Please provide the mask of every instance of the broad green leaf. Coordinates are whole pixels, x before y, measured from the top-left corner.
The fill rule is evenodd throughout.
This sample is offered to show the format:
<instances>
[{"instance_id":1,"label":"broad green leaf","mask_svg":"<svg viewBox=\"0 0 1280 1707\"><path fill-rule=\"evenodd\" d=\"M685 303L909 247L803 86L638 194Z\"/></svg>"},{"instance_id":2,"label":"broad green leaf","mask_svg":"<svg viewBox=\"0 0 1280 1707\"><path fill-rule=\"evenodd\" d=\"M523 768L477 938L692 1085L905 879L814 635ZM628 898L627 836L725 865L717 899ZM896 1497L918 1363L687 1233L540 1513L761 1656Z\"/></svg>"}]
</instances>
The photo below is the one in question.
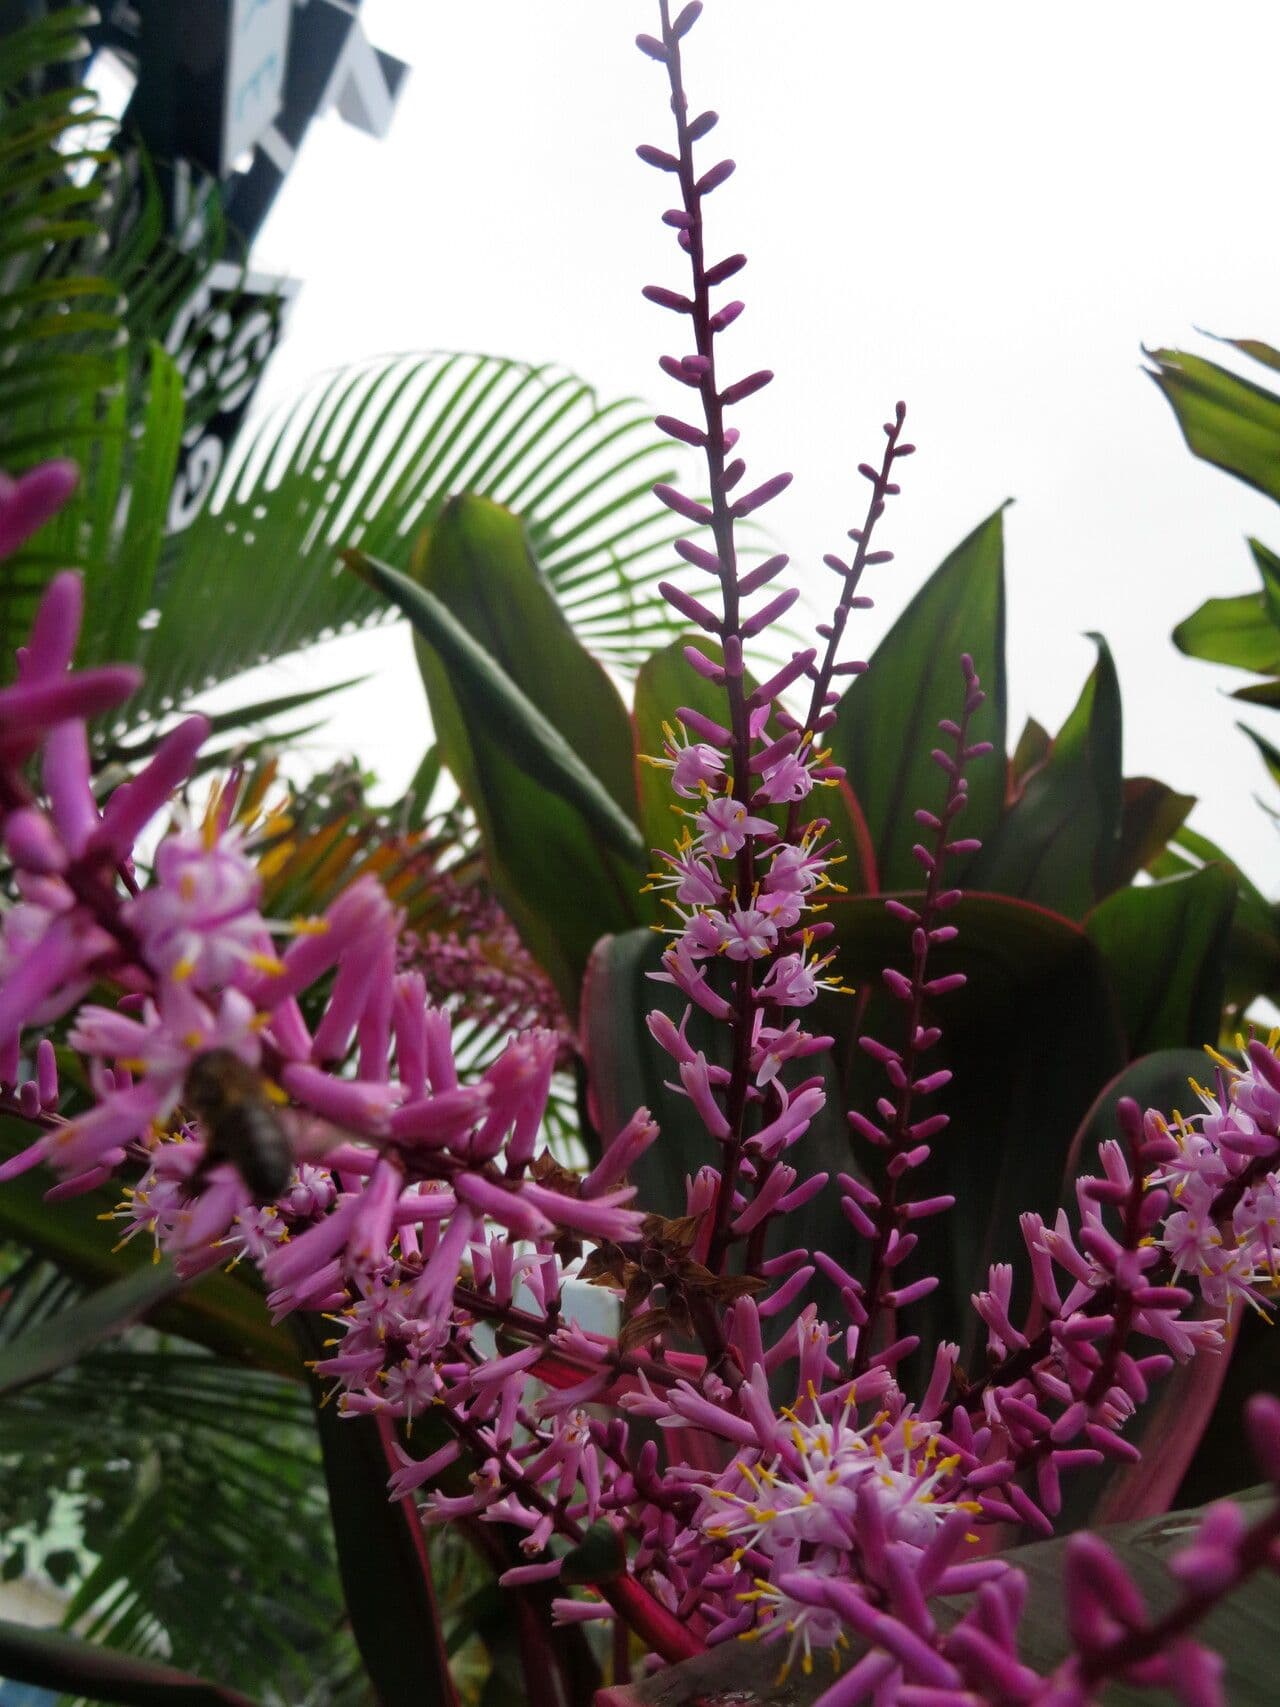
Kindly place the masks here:
<instances>
[{"instance_id":1,"label":"broad green leaf","mask_svg":"<svg viewBox=\"0 0 1280 1707\"><path fill-rule=\"evenodd\" d=\"M929 755L939 744L938 721L959 716L963 692L959 657L971 654L988 698L972 723L972 739L992 741L995 754L972 765L969 774L969 802L959 834L988 838L999 820L1005 785L1003 762L1006 714L1002 506L958 546L913 598L876 650L869 672L857 678L842 699L829 737L835 761L844 766L871 833L879 884L885 891L911 886L919 874L910 850L919 837L914 811L941 805L947 781Z\"/></svg>"},{"instance_id":2,"label":"broad green leaf","mask_svg":"<svg viewBox=\"0 0 1280 1707\"><path fill-rule=\"evenodd\" d=\"M76 1361L103 1342L148 1317L156 1307L169 1301L182 1289L182 1282L169 1265L140 1267L105 1286L52 1319L45 1319L38 1328L0 1348L0 1396L44 1379Z\"/></svg>"},{"instance_id":3,"label":"broad green leaf","mask_svg":"<svg viewBox=\"0 0 1280 1707\"><path fill-rule=\"evenodd\" d=\"M966 878L970 886L1035 902L1079 919L1095 901L1114 887L1121 829L1122 783L1120 763L1121 717L1119 686L1109 648L1100 636L1094 636L1100 655L1076 705L1053 744L1049 758L1029 776L1023 790L971 864ZM971 833L966 816L962 833Z\"/></svg>"},{"instance_id":4,"label":"broad green leaf","mask_svg":"<svg viewBox=\"0 0 1280 1707\"><path fill-rule=\"evenodd\" d=\"M600 935L638 923L642 915L638 892L646 866L644 842L637 826L629 719L614 687L566 626L527 549L519 520L486 500L466 498L448 506L431 532L419 574L422 587L396 582L397 590L430 612L432 645L419 647L419 660L442 754L477 819L496 891L530 951L552 978L570 1012L576 1010L579 982L591 948ZM458 659L478 653L487 660L493 688L475 686L485 678L458 668Z\"/></svg>"},{"instance_id":5,"label":"broad green leaf","mask_svg":"<svg viewBox=\"0 0 1280 1707\"><path fill-rule=\"evenodd\" d=\"M1272 679L1261 683L1253 684L1234 690L1231 697L1244 702L1266 706L1272 708L1280 708L1280 679Z\"/></svg>"},{"instance_id":6,"label":"broad green leaf","mask_svg":"<svg viewBox=\"0 0 1280 1707\"><path fill-rule=\"evenodd\" d=\"M42 1171L28 1172L0 1188L0 1232L44 1255L90 1286L104 1286L143 1269L152 1271L151 1250L140 1237L113 1251L110 1217L119 1195L106 1189L51 1205L43 1197L51 1179ZM289 1334L271 1324L260 1291L242 1271L207 1273L150 1313L153 1325L191 1340L236 1361L301 1380L302 1372ZM30 1130L14 1118L0 1119L0 1152L9 1155L30 1142Z\"/></svg>"},{"instance_id":7,"label":"broad green leaf","mask_svg":"<svg viewBox=\"0 0 1280 1707\"><path fill-rule=\"evenodd\" d=\"M1280 670L1280 559L1257 539L1248 542L1262 581L1262 594L1246 594L1230 598L1209 600L1174 629L1173 642L1189 655L1262 673ZM1270 684L1237 690L1235 697L1245 699L1256 698L1270 704L1266 696Z\"/></svg>"},{"instance_id":8,"label":"broad green leaf","mask_svg":"<svg viewBox=\"0 0 1280 1707\"><path fill-rule=\"evenodd\" d=\"M126 1707L255 1707L250 1698L232 1689L210 1683L169 1666L109 1651L70 1635L0 1621L0 1672L5 1678L57 1691L61 1695L87 1698L100 1703L122 1703Z\"/></svg>"},{"instance_id":9,"label":"broad green leaf","mask_svg":"<svg viewBox=\"0 0 1280 1707\"><path fill-rule=\"evenodd\" d=\"M1009 793L1015 796L1020 792L1029 773L1047 761L1052 749L1052 738L1047 730L1033 717L1028 717L1015 749L1008 760L1009 776Z\"/></svg>"},{"instance_id":10,"label":"broad green leaf","mask_svg":"<svg viewBox=\"0 0 1280 1707\"><path fill-rule=\"evenodd\" d=\"M1194 1046L1216 1040L1220 1029L1230 928L1236 902L1236 884L1222 866L1211 864L1199 871L1157 883L1118 890L1099 903L1086 917L1085 930L1106 959L1132 1055L1145 1055L1154 1050Z\"/></svg>"},{"instance_id":11,"label":"broad green leaf","mask_svg":"<svg viewBox=\"0 0 1280 1707\"><path fill-rule=\"evenodd\" d=\"M1236 863L1212 840L1184 826L1161 855L1150 863L1151 874L1158 879L1200 869L1214 863L1227 870L1236 886L1238 898L1232 924L1226 975L1226 1000L1236 1009L1244 1009L1258 996L1276 997L1280 992L1280 903L1270 902Z\"/></svg>"},{"instance_id":12,"label":"broad green leaf","mask_svg":"<svg viewBox=\"0 0 1280 1707\"><path fill-rule=\"evenodd\" d=\"M394 1426L387 1417L343 1416L313 1377L312 1388L340 1572L353 1632L381 1707L457 1707L421 1520L413 1498L392 1502L387 1495L387 1480L399 1464L393 1450ZM322 1325L316 1317L295 1323L301 1343L311 1356L321 1356ZM447 1438L447 1427L428 1412L418 1425L432 1450Z\"/></svg>"},{"instance_id":13,"label":"broad green leaf","mask_svg":"<svg viewBox=\"0 0 1280 1707\"><path fill-rule=\"evenodd\" d=\"M1122 801L1120 839L1112 875L1116 885L1127 884L1162 852L1196 803L1196 797L1177 793L1158 780L1146 777L1124 778Z\"/></svg>"},{"instance_id":14,"label":"broad green leaf","mask_svg":"<svg viewBox=\"0 0 1280 1707\"><path fill-rule=\"evenodd\" d=\"M957 1209L919 1223L920 1245L905 1268L904 1281L935 1273L942 1283L934 1294L910 1308L909 1328L931 1348L940 1337L957 1340L968 1358L976 1329L970 1299L994 1261L1021 1262L1024 1250L1018 1217L1030 1209L1052 1218L1073 1136L1092 1099L1125 1061L1124 1041L1102 957L1077 924L1036 906L997 895L969 893L947 916L960 935L930 952L930 977L964 971L966 987L926 1003L924 1023L942 1027L942 1041L927 1057L928 1071L949 1067L955 1078L927 1107L949 1113L952 1123L934 1142L933 1157L911 1178L914 1197L954 1193ZM903 1007L882 989L882 968L910 972L910 931L875 899L851 899L831 909L840 971L865 997L855 1005L824 996L814 1015L815 1028L835 1035L845 1103L874 1118L876 1099L887 1093L884 1075L858 1045L858 1035L870 1035L894 1047L903 1046ZM877 1153L858 1139L852 1149L874 1185L882 1165ZM849 1232L839 1261L855 1260L860 1244Z\"/></svg>"},{"instance_id":15,"label":"broad green leaf","mask_svg":"<svg viewBox=\"0 0 1280 1707\"><path fill-rule=\"evenodd\" d=\"M1223 338L1219 340L1237 349L1273 370L1280 370L1280 352L1273 346L1263 341L1249 338Z\"/></svg>"},{"instance_id":16,"label":"broad green leaf","mask_svg":"<svg viewBox=\"0 0 1280 1707\"><path fill-rule=\"evenodd\" d=\"M1209 661L1231 665L1260 674L1280 672L1280 631L1272 621L1261 593L1248 593L1230 597L1209 599L1173 630L1174 644L1186 654Z\"/></svg>"},{"instance_id":17,"label":"broad green leaf","mask_svg":"<svg viewBox=\"0 0 1280 1707\"><path fill-rule=\"evenodd\" d=\"M1257 731L1240 722L1237 727L1253 742L1273 782L1280 783L1280 750Z\"/></svg>"},{"instance_id":18,"label":"broad green leaf","mask_svg":"<svg viewBox=\"0 0 1280 1707\"><path fill-rule=\"evenodd\" d=\"M1162 349L1147 353L1155 367L1148 372L1171 405L1189 449L1196 455L1246 482L1273 499L1280 500L1280 398L1268 389L1236 375L1213 362L1182 351Z\"/></svg>"},{"instance_id":19,"label":"broad green leaf","mask_svg":"<svg viewBox=\"0 0 1280 1707\"><path fill-rule=\"evenodd\" d=\"M580 759L577 749L528 696L435 592L374 561L352 553L347 565L376 587L409 617L418 635L444 667L457 694L504 744L527 774L580 811L594 830L621 854L640 862L644 849L633 819L598 774ZM484 556L484 543L476 539L476 551L467 555L465 567L483 579L497 559ZM571 693L562 703L568 707L577 703ZM451 519L447 514L439 528L448 530ZM600 728L584 721L583 730Z\"/></svg>"}]
</instances>

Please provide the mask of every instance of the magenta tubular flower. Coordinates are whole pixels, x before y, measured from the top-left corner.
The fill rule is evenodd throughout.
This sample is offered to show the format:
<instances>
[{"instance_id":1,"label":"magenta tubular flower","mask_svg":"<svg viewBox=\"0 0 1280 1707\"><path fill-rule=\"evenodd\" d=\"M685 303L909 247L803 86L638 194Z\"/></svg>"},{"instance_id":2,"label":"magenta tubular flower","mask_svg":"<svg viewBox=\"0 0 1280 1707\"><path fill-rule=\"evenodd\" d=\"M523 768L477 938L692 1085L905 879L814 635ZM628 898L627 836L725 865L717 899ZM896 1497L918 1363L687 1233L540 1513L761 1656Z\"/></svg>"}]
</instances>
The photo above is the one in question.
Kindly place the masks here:
<instances>
[{"instance_id":1,"label":"magenta tubular flower","mask_svg":"<svg viewBox=\"0 0 1280 1707\"><path fill-rule=\"evenodd\" d=\"M71 460L57 459L38 465L20 476L12 477L0 471L0 560L13 555L49 520L63 508L79 483L79 467Z\"/></svg>"}]
</instances>

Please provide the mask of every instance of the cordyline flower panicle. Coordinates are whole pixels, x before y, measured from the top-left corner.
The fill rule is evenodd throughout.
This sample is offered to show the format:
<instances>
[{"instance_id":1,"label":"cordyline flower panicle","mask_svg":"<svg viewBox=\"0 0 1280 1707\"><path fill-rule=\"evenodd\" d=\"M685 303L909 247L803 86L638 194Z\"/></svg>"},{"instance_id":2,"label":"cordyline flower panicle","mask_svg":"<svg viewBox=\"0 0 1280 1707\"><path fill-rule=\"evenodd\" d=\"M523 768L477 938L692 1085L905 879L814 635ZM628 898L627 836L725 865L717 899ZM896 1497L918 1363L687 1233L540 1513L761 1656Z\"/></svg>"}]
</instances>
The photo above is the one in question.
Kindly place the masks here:
<instances>
[{"instance_id":1,"label":"cordyline flower panicle","mask_svg":"<svg viewBox=\"0 0 1280 1707\"><path fill-rule=\"evenodd\" d=\"M705 453L708 502L662 486L658 497L703 532L677 548L716 588L706 601L670 586L666 596L708 639L687 648L690 667L724 693L722 714L672 706L660 755L684 828L652 878L671 914L659 977L684 999L677 1018L655 1008L647 1022L718 1159L688 1178L683 1215L647 1213L628 1177L660 1133L647 1108L636 1109L587 1170L567 1170L547 1148L543 1112L572 1042L557 1007L513 952L489 977L457 938L414 939L379 882L359 876L313 920L264 917L261 842L229 781L199 818L182 802L209 726L196 716L172 729L137 775L101 800L94 793L87 725L136 686L130 669L72 670L83 592L74 574L50 582L12 687L0 689L0 837L8 863L0 928L0 1105L32 1133L0 1178L48 1163L54 1199L119 1179L118 1237L143 1237L187 1274L248 1259L263 1271L271 1313L323 1312L332 1327L315 1367L343 1414L391 1419L399 1431L391 1497L415 1500L428 1522L495 1522L518 1534L522 1557L503 1583L568 1585L603 1534L610 1563L588 1597L555 1597L558 1620L621 1619L662 1662L738 1636L773 1648L780 1669L832 1667L823 1707L1083 1706L1110 1680L1168 1685L1191 1707L1221 1700L1220 1666L1193 1634L1199 1618L1252 1571L1276 1568L1280 1502L1254 1521L1218 1506L1173 1565L1183 1594L1159 1619L1099 1542L1076 1536L1063 1577L1071 1655L1046 1677L1017 1648L1026 1584L995 1552L1003 1524L1052 1534L1071 1471L1136 1455L1124 1427L1169 1364L1215 1348L1234 1313L1264 1308L1274 1286L1280 1191L1280 1072L1273 1040L1242 1042L1239 1062L1218 1055L1198 1115L1172 1118L1120 1101L1120 1132L1053 1222L1021 1218L1033 1307L1019 1311L1013 1265L998 1261L972 1302L987 1335L985 1372L969 1378L950 1342L933 1347L922 1392L904 1386L913 1307L937 1282L913 1267L919 1223L952 1207L950 1196L914 1197L911 1182L946 1126L938 1017L965 981L933 958L956 937L949 861L974 850L961 821L982 686L964 658L959 709L934 757L946 781L941 808L919 810L921 890L885 903L906 931L910 969L882 973L902 1031L861 1044L885 1074L885 1095L848 1118L868 1167L837 1180L849 1246L785 1248L787 1220L830 1185L804 1143L828 1096L817 1059L832 1043L804 1023L821 989L841 990L830 917L840 857L830 820L812 808L842 777L823 745L840 679L866 667L839 654L865 569L890 557L871 545L907 445L901 404L890 421L851 559L826 558L840 586L832 620L759 687L746 677L745 648L794 604L795 590L771 591L786 557L740 570L734 528L786 488L787 474L749 484L728 413L769 382L766 371L722 381L718 343L742 305L712 297L745 263L708 258L703 210L732 164L694 162L716 116L690 116L680 56L701 6L660 4L660 33L639 43L667 72L676 148L640 150L678 189L667 219L690 263L689 287L645 292L688 326L690 348L661 365L697 399L696 420L661 416L666 432ZM221 1073L248 1087L256 1123L293 1154L285 1186L273 1198L197 1087ZM23 540L72 488L59 464L0 484L0 554ZM482 1073L461 1069L450 1016L480 969L482 1011L511 1034ZM1259 1399L1248 1412L1252 1443L1266 1477L1280 1480L1280 1404ZM806 1293L818 1271L835 1284L840 1319L824 1322ZM428 1407L449 1436L415 1459L413 1427ZM74 1101L59 1086L55 1036L78 1061ZM698 1047L695 1021L723 1028L725 1052ZM610 1297L616 1332L583 1303ZM790 688L807 700L799 715L778 704Z\"/></svg>"}]
</instances>

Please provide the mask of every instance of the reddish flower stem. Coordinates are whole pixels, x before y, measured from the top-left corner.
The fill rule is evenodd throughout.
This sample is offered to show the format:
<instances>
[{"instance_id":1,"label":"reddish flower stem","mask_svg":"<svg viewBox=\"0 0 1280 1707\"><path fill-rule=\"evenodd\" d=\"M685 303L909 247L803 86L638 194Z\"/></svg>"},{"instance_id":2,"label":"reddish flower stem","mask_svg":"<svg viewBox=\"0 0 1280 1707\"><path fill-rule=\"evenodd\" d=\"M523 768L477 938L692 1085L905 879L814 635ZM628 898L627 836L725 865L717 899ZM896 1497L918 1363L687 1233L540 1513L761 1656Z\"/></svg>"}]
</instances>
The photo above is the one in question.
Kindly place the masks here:
<instances>
[{"instance_id":1,"label":"reddish flower stem","mask_svg":"<svg viewBox=\"0 0 1280 1707\"><path fill-rule=\"evenodd\" d=\"M913 926L912 992L907 1024L907 1040L899 1058L904 1081L895 1091L893 1120L883 1142L889 1161L912 1147L911 1126L917 1068L922 1054L921 1039L931 931L936 928L943 910L938 903L944 889L943 875L952 825L965 804L964 767L971 713L967 701L954 736L955 770L950 774L947 795L933 839L932 857L917 925ZM860 1329L850 1372L855 1377L866 1370L873 1355L876 1332L886 1305L884 1296L891 1242L905 1224L906 1207L900 1192L908 1174L887 1171L880 1194L867 1283L863 1296L866 1318Z\"/></svg>"},{"instance_id":2,"label":"reddish flower stem","mask_svg":"<svg viewBox=\"0 0 1280 1707\"><path fill-rule=\"evenodd\" d=\"M705 452L715 545L723 603L722 639L728 651L742 640L734 526L725 474L727 456L722 402L717 386L710 295L705 256L701 201L689 130L688 103L682 80L680 41L672 30L669 0L660 0L662 34L678 142L678 178L685 215L692 280L691 316L697 354L707 363L698 386L706 427ZM728 1222L746 1138L751 1032L755 1009L751 961L741 962L735 979L731 1078L725 1094L725 1117L730 1128L713 1214L713 1232L706 1264L715 1273L720 1272L729 1243ZM749 718L745 681L740 662L736 670L727 671L724 684L730 712L733 797L749 810L752 793ZM749 836L737 856L736 889L743 905L750 899L755 882L753 842Z\"/></svg>"},{"instance_id":3,"label":"reddish flower stem","mask_svg":"<svg viewBox=\"0 0 1280 1707\"><path fill-rule=\"evenodd\" d=\"M1078 1660L1081 1679L1087 1686L1096 1686L1110 1677L1122 1676L1128 1669L1158 1655L1198 1623L1245 1580L1262 1568L1276 1569L1275 1550L1280 1538L1280 1501L1246 1532L1235 1553L1240 1569L1232 1579L1217 1586L1187 1591L1174 1607L1155 1623L1118 1637Z\"/></svg>"}]
</instances>

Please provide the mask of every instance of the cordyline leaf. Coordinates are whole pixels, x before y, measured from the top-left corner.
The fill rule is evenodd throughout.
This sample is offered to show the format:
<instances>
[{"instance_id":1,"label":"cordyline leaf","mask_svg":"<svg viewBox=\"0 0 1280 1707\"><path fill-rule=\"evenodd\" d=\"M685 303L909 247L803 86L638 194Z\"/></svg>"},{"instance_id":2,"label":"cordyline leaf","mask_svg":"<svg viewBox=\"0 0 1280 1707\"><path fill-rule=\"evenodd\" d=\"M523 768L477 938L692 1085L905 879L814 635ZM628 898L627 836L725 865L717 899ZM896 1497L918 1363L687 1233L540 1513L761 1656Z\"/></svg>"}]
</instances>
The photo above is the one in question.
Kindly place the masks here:
<instances>
[{"instance_id":1,"label":"cordyline leaf","mask_svg":"<svg viewBox=\"0 0 1280 1707\"><path fill-rule=\"evenodd\" d=\"M43 1320L36 1329L0 1348L0 1395L11 1393L51 1375L73 1363L100 1344L148 1317L151 1311L180 1293L183 1283L168 1263L140 1267L103 1287L55 1317Z\"/></svg>"},{"instance_id":2,"label":"cordyline leaf","mask_svg":"<svg viewBox=\"0 0 1280 1707\"><path fill-rule=\"evenodd\" d=\"M168 1666L99 1648L71 1635L35 1629L5 1621L0 1623L0 1673L6 1678L101 1703L122 1703L126 1707L255 1707L249 1697Z\"/></svg>"},{"instance_id":3,"label":"cordyline leaf","mask_svg":"<svg viewBox=\"0 0 1280 1707\"><path fill-rule=\"evenodd\" d=\"M1162 349L1146 352L1154 367L1147 372L1170 403L1191 453L1244 481L1269 497L1280 500L1280 399L1270 390L1205 359L1182 351Z\"/></svg>"},{"instance_id":4,"label":"cordyline leaf","mask_svg":"<svg viewBox=\"0 0 1280 1707\"><path fill-rule=\"evenodd\" d=\"M1106 959L1132 1055L1143 1055L1158 1049L1190 1047L1218 1037L1222 1012L1229 934L1236 903L1236 886L1229 872L1214 863L1197 872L1112 893L1088 914L1084 928Z\"/></svg>"},{"instance_id":5,"label":"cordyline leaf","mask_svg":"<svg viewBox=\"0 0 1280 1707\"><path fill-rule=\"evenodd\" d=\"M1008 792L1010 799L1016 798L1020 793L1028 775L1047 761L1052 751L1053 741L1048 731L1034 717L1028 717L1017 744L1008 761Z\"/></svg>"},{"instance_id":6,"label":"cordyline leaf","mask_svg":"<svg viewBox=\"0 0 1280 1707\"><path fill-rule=\"evenodd\" d=\"M1233 1008L1244 1009L1257 995L1273 996L1280 991L1280 905L1269 901L1236 863L1210 839L1184 826L1178 831L1167 848L1147 867L1157 879L1197 870L1209 864L1218 864L1229 873L1237 888L1237 902L1231 928L1230 948L1226 970L1226 999Z\"/></svg>"},{"instance_id":7,"label":"cordyline leaf","mask_svg":"<svg viewBox=\"0 0 1280 1707\"><path fill-rule=\"evenodd\" d=\"M560 733L491 658L436 595L395 570L355 552L343 553L347 566L397 606L440 657L477 706L483 706L494 732L501 736L527 772L573 805L617 853L642 863L645 847L635 824Z\"/></svg>"},{"instance_id":8,"label":"cordyline leaf","mask_svg":"<svg viewBox=\"0 0 1280 1707\"><path fill-rule=\"evenodd\" d=\"M944 796L947 780L929 756L939 740L937 722L959 714L963 691L959 659L965 652L971 654L988 698L971 725L972 740L991 740L997 755L1005 752L1006 688L1004 652L1003 505L957 547L912 599L875 651L870 670L846 690L828 737L835 762L843 766L870 831L880 888L888 891L912 886L919 875L911 850L919 836L914 811L939 806ZM969 801L959 834L987 839L999 820L1006 783L999 759L976 762L969 774Z\"/></svg>"},{"instance_id":9,"label":"cordyline leaf","mask_svg":"<svg viewBox=\"0 0 1280 1707\"><path fill-rule=\"evenodd\" d=\"M1280 784L1280 750L1255 730L1242 723L1238 723L1237 727L1252 741L1264 763L1273 781Z\"/></svg>"},{"instance_id":10,"label":"cordyline leaf","mask_svg":"<svg viewBox=\"0 0 1280 1707\"><path fill-rule=\"evenodd\" d=\"M1264 1570L1230 1592L1191 1632L1226 1660L1222 1697L1237 1707L1265 1707L1275 1700L1275 1683L1280 1664L1280 1582ZM1191 1543L1204 1508L1112 1526L1099 1532L1101 1538L1116 1554L1146 1600L1151 1618L1158 1619L1183 1598L1186 1589L1169 1574L1170 1555ZM1028 1603L1019 1625L1020 1653L1044 1673L1064 1660L1069 1650L1062 1600L1062 1564L1071 1536L1012 1549L1002 1557L1028 1577ZM1110 1682L1103 1697L1109 1707L1152 1707L1152 1691L1133 1684ZM1275 1499L1273 1490L1266 1487L1241 1496L1239 1503L1250 1521L1260 1518Z\"/></svg>"},{"instance_id":11,"label":"cordyline leaf","mask_svg":"<svg viewBox=\"0 0 1280 1707\"><path fill-rule=\"evenodd\" d=\"M1246 593L1237 596L1209 599L1172 631L1174 643L1183 653L1208 661L1226 664L1261 674L1280 672L1280 632L1272 622L1261 593Z\"/></svg>"},{"instance_id":12,"label":"cordyline leaf","mask_svg":"<svg viewBox=\"0 0 1280 1707\"><path fill-rule=\"evenodd\" d=\"M1231 697L1244 702L1280 709L1280 678L1235 689Z\"/></svg>"},{"instance_id":13,"label":"cordyline leaf","mask_svg":"<svg viewBox=\"0 0 1280 1707\"><path fill-rule=\"evenodd\" d=\"M957 940L930 950L929 978L964 971L967 988L926 1002L924 1024L942 1027L942 1040L928 1058L930 1072L947 1067L955 1076L939 1100L951 1122L916 1177L912 1192L922 1198L949 1192L958 1199L954 1211L917 1223L920 1245L904 1268L904 1283L926 1273L939 1276L939 1288L911 1307L909 1329L929 1348L944 1338L960 1342L962 1362L969 1359L976 1328L970 1300L994 1261L1018 1262L1024 1249L1018 1217L1031 1209L1051 1220L1072 1138L1093 1097L1126 1060L1124 1040L1103 958L1079 926L1064 917L1006 896L968 893L946 917L960 931ZM847 982L862 986L857 1005L823 994L814 1014L814 1030L834 1034L843 1105L874 1116L876 1099L886 1093L885 1076L857 1043L862 1034L903 1047L903 1007L882 988L882 968L910 973L910 928L887 913L880 899L853 898L830 908L838 966ZM857 1138L852 1151L874 1184L881 1174L879 1153ZM845 1250L854 1259L853 1235L846 1235Z\"/></svg>"},{"instance_id":14,"label":"cordyline leaf","mask_svg":"<svg viewBox=\"0 0 1280 1707\"><path fill-rule=\"evenodd\" d=\"M965 879L972 887L1029 900L1077 919L1114 886L1122 807L1120 694L1111 654L1102 636L1094 636L1100 655L1076 705L1055 740L1050 757L1028 776L1020 795L971 864ZM971 833L966 812L961 833Z\"/></svg>"},{"instance_id":15,"label":"cordyline leaf","mask_svg":"<svg viewBox=\"0 0 1280 1707\"><path fill-rule=\"evenodd\" d=\"M1247 541L1262 581L1262 592L1208 600L1173 630L1173 641L1185 654L1262 674L1280 673L1280 559L1257 539Z\"/></svg>"},{"instance_id":16,"label":"cordyline leaf","mask_svg":"<svg viewBox=\"0 0 1280 1707\"><path fill-rule=\"evenodd\" d=\"M476 820L493 887L531 954L551 977L568 1012L576 1013L581 976L592 947L601 935L639 923L644 916L638 893L645 865L643 839L637 826L630 729L624 705L612 683L569 628L528 548L520 518L483 499L468 497L448 503L425 539L414 575L472 645L479 647L547 732L543 747L534 746L518 720L501 725L489 698L433 645L419 638L416 649L442 756ZM548 776L542 755L548 747L572 760L576 797L562 790L560 775ZM606 818L616 832L612 845L601 829Z\"/></svg>"},{"instance_id":17,"label":"cordyline leaf","mask_svg":"<svg viewBox=\"0 0 1280 1707\"><path fill-rule=\"evenodd\" d=\"M1156 779L1146 777L1124 778L1122 801L1120 838L1112 876L1117 885L1127 884L1165 849L1196 803L1196 797L1178 793Z\"/></svg>"}]
</instances>

